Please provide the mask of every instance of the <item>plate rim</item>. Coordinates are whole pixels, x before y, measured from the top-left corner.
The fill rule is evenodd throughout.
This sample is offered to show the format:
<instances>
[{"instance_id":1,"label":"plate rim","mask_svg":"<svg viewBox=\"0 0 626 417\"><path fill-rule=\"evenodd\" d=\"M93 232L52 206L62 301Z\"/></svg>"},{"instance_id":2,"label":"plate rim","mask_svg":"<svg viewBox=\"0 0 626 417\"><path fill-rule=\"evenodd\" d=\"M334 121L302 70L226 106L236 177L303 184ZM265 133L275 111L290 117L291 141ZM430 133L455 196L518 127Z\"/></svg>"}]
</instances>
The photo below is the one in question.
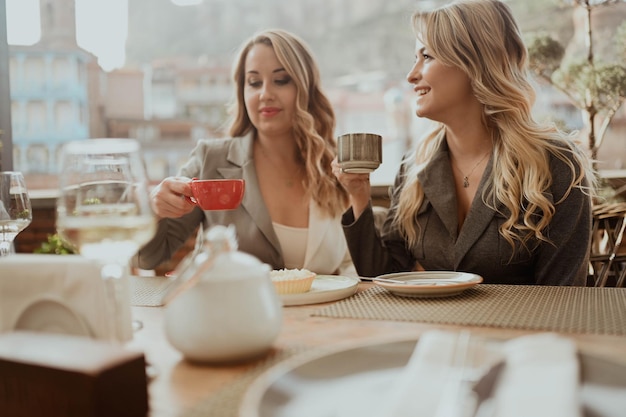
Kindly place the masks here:
<instances>
[{"instance_id":1,"label":"plate rim","mask_svg":"<svg viewBox=\"0 0 626 417\"><path fill-rule=\"evenodd\" d=\"M406 272L384 274L373 278L372 282L376 285L398 295L408 295L413 294L418 295L422 294L427 295L439 294L437 295L453 295L479 284L483 282L483 277L475 273L460 271L408 271ZM406 277L406 280L415 279L409 277L414 276L425 275L426 274L451 274L465 276L471 278L466 282L451 282L444 286L438 285L412 284L400 284L389 282L384 282L383 279L392 279L401 280ZM432 278L439 280L444 280L447 278Z\"/></svg>"},{"instance_id":2,"label":"plate rim","mask_svg":"<svg viewBox=\"0 0 626 417\"><path fill-rule=\"evenodd\" d=\"M380 337L373 340L367 340L347 342L336 345L332 348L324 348L310 352L301 353L274 364L258 375L254 379L246 389L241 399L238 411L240 417L260 417L259 413L263 397L268 391L271 386L283 376L300 367L333 355L360 349L365 349L394 344L419 343L420 336L397 336L393 337ZM579 360L580 372L582 372L584 358L601 363L617 365L626 369L626 361L620 361L606 357L601 354L591 352L577 341L576 347ZM495 342L505 342L514 338L486 337ZM408 357L409 361L413 352L410 352Z\"/></svg>"},{"instance_id":3,"label":"plate rim","mask_svg":"<svg viewBox=\"0 0 626 417\"><path fill-rule=\"evenodd\" d=\"M255 377L251 383L246 389L241 400L238 412L240 417L259 417L259 407L263 396L267 391L268 388L282 376L295 369L308 363L336 354L362 348L368 348L395 343L408 343L412 341L418 342L419 338L414 336L388 337L383 337L372 340L343 342L331 347L323 347L319 350L314 348L314 350L295 355L273 365Z\"/></svg>"},{"instance_id":4,"label":"plate rim","mask_svg":"<svg viewBox=\"0 0 626 417\"><path fill-rule=\"evenodd\" d=\"M290 294L279 294L279 297L284 307L301 305L316 304L327 302L336 301L350 296L356 292L358 288L358 284L361 282L360 278L343 275L327 274L317 274L314 281L320 279L324 279L325 280L331 278L335 279L340 278L345 279L345 281L350 283L348 285L333 289L314 291L309 291L304 293ZM322 300L317 299L322 297Z\"/></svg>"},{"instance_id":5,"label":"plate rim","mask_svg":"<svg viewBox=\"0 0 626 417\"><path fill-rule=\"evenodd\" d=\"M408 278L407 280L414 279L419 279L421 275L434 274L450 275L461 276L466 276L474 279L478 279L483 280L483 277L478 274L470 272L460 271L450 271L431 270L427 271L411 271L383 274L372 278L373 280L380 279L397 279ZM444 280L448 278L439 278L435 277L431 279ZM416 276L416 278L410 278L408 277ZM421 278L425 280L430 278ZM475 281L467 281L468 283Z\"/></svg>"}]
</instances>

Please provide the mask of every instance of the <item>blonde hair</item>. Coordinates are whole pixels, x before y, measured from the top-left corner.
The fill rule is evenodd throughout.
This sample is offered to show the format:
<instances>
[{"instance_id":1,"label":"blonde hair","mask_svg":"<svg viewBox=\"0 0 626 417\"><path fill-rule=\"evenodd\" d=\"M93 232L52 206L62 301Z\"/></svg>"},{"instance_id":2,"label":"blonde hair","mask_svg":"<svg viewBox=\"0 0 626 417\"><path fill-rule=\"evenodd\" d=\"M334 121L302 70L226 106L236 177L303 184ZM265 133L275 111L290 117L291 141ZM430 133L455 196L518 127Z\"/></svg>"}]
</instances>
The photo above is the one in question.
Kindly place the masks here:
<instances>
[{"instance_id":1,"label":"blonde hair","mask_svg":"<svg viewBox=\"0 0 626 417\"><path fill-rule=\"evenodd\" d=\"M489 186L485 188L481 197L486 205L505 216L505 220L498 231L514 247L516 241L524 246L533 238L543 241L549 241L544 233L552 218L558 201L553 202L545 195L552 183L550 164L551 155L558 158L570 168L572 180L563 200L574 187L589 193L587 185L593 182L591 167L588 157L579 151L571 139L552 124L540 125L532 119L531 111L535 98L535 92L528 79L527 66L527 52L516 23L508 6L497 0L460 0L429 12L416 12L412 18L414 33L436 59L443 63L463 70L471 80L474 94L483 107L483 123L491 133L493 148L493 166ZM428 132L405 162L409 162L404 185L399 192L399 200L394 222L411 246L418 241L418 227L414 217L425 199L423 189L416 176L430 161L445 138L443 125L438 124L434 129Z\"/></svg>"},{"instance_id":2,"label":"blonde hair","mask_svg":"<svg viewBox=\"0 0 626 417\"><path fill-rule=\"evenodd\" d=\"M256 134L256 129L251 122L244 105L245 63L247 55L252 47L257 44L263 44L272 47L279 61L294 82L297 92L295 117L293 123L293 129L297 147L305 167L306 176L305 185L307 192L326 213L335 217L346 209L348 201L347 193L332 174L331 163L336 153L336 143L333 135L335 126L335 115L329 100L321 90L319 70L311 52L303 40L287 31L275 29L261 32L255 35L241 47L233 72L236 91L236 96L231 106L232 121L229 134L234 137L242 136L252 131Z\"/></svg>"}]
</instances>

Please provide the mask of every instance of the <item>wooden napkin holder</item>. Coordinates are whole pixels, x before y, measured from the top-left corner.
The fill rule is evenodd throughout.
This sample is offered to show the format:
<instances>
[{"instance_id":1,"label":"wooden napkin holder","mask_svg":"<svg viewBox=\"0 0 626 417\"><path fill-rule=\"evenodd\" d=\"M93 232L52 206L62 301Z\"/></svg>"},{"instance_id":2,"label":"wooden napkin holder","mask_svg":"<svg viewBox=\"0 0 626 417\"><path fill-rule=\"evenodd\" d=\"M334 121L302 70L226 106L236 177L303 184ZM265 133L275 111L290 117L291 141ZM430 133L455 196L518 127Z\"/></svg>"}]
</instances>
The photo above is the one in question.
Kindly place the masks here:
<instances>
[{"instance_id":1,"label":"wooden napkin holder","mask_svg":"<svg viewBox=\"0 0 626 417\"><path fill-rule=\"evenodd\" d=\"M84 337L38 332L26 332L19 331L0 334L0 414L15 417L33 417L37 416L58 417L140 417L148 416L147 380L144 354L126 349L120 346Z\"/></svg>"}]
</instances>

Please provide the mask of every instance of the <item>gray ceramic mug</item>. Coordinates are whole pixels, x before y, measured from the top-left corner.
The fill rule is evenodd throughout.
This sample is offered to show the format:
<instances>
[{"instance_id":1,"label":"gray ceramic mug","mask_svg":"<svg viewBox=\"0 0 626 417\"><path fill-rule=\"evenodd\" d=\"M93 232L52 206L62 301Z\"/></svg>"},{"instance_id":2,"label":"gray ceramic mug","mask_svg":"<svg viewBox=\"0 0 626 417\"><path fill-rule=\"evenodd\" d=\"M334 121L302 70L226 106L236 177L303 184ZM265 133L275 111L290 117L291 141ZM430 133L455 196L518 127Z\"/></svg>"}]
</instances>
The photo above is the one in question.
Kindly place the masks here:
<instances>
[{"instance_id":1,"label":"gray ceramic mug","mask_svg":"<svg viewBox=\"0 0 626 417\"><path fill-rule=\"evenodd\" d=\"M382 162L382 138L379 134L365 133L348 133L339 136L337 139L338 152L337 157L338 162L344 172L351 173L369 173L377 169Z\"/></svg>"}]
</instances>

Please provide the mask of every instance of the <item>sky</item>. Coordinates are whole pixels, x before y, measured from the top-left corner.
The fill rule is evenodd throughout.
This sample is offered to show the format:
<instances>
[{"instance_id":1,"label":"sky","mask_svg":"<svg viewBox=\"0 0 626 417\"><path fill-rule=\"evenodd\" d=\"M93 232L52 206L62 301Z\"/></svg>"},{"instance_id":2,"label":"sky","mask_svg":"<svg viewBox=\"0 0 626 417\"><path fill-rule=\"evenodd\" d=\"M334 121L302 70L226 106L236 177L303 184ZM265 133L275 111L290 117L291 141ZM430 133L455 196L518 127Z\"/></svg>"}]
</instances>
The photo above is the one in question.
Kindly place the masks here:
<instances>
[{"instance_id":1,"label":"sky","mask_svg":"<svg viewBox=\"0 0 626 417\"><path fill-rule=\"evenodd\" d=\"M128 0L75 0L76 24L76 33L78 45L98 57L98 61L103 70L108 71L123 67L126 59L125 52L125 47L128 31ZM7 12L7 40L10 45L32 45L40 39L41 33L39 13L40 0L5 0ZM200 4L203 0L170 0L175 4L181 6Z\"/></svg>"}]
</instances>

